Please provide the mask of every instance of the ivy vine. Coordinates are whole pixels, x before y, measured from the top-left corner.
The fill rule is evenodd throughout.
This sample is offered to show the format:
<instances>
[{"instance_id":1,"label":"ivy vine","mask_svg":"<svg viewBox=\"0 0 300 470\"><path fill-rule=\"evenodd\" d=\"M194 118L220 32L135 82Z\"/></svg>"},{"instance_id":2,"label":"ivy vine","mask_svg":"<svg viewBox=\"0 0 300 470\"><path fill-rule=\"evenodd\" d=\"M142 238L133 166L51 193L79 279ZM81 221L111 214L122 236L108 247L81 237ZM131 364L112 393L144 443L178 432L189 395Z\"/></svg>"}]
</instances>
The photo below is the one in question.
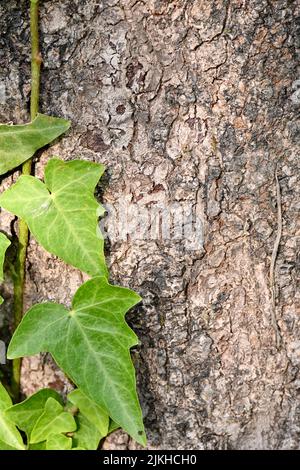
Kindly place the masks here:
<instances>
[{"instance_id":1,"label":"ivy vine","mask_svg":"<svg viewBox=\"0 0 300 470\"><path fill-rule=\"evenodd\" d=\"M0 206L19 218L19 247L14 269L14 316L15 330L8 348L8 358L13 360L12 387L8 391L0 382L0 450L90 450L97 449L101 440L120 426L142 445L146 444L142 415L136 390L135 372L129 349L138 343L138 339L125 320L125 313L142 300L138 294L128 289L109 284L107 267L105 262L103 237L98 227L98 220L105 212L94 196L95 188L104 171L104 165L80 160L64 161L53 157L45 167L44 182L32 175L31 159L39 149L49 144L69 129L70 123L66 120L38 113L41 59L39 44L38 16L39 0L30 0L31 43L32 47L31 122L23 125L0 125L0 176L22 165L22 173L17 182L0 195ZM34 306L23 316L23 298L25 275L25 265L29 231L41 246L67 263L88 274L91 278L79 288L73 298L71 309L56 303L45 302ZM54 390L42 389L22 402L13 404L12 400L19 402L21 358L39 353L50 352L55 361L77 388L70 393L65 400ZM3 281L3 263L10 239L0 232L0 280Z\"/></svg>"}]
</instances>

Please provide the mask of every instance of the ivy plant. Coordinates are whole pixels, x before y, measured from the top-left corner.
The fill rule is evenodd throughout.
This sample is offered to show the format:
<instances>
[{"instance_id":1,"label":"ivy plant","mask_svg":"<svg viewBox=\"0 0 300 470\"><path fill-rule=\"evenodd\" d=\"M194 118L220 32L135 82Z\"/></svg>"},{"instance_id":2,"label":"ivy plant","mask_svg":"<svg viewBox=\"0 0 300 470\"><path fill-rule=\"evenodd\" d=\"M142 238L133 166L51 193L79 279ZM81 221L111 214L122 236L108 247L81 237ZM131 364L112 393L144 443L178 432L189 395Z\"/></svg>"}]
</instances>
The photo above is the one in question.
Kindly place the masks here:
<instances>
[{"instance_id":1,"label":"ivy plant","mask_svg":"<svg viewBox=\"0 0 300 470\"><path fill-rule=\"evenodd\" d=\"M90 397L114 419L123 428L139 442L144 438L144 434L141 413L135 388L135 374L129 352L130 348L138 343L136 336L123 319L126 311L140 301L140 297L128 289L120 287L109 285L105 277L95 277L88 281L79 288L74 297L71 310L67 310L64 306L54 303L45 303L36 305L29 310L15 332L8 350L8 357L12 359L17 357L33 355L42 352L50 352L57 363L83 392Z\"/></svg>"},{"instance_id":2,"label":"ivy plant","mask_svg":"<svg viewBox=\"0 0 300 470\"><path fill-rule=\"evenodd\" d=\"M118 427L115 423L111 422L106 412L85 395L80 389L76 389L68 395L66 403L57 392L51 389L42 389L19 404L12 405L11 399L4 387L0 383L0 450L96 450L101 440Z\"/></svg>"},{"instance_id":3,"label":"ivy plant","mask_svg":"<svg viewBox=\"0 0 300 470\"><path fill-rule=\"evenodd\" d=\"M21 435L14 423L10 418L6 415L5 410L12 406L12 402L9 395L1 383L0 384L0 450L21 450L25 449Z\"/></svg>"},{"instance_id":4,"label":"ivy plant","mask_svg":"<svg viewBox=\"0 0 300 470\"><path fill-rule=\"evenodd\" d=\"M4 174L20 165L33 156L37 150L50 143L66 131L70 127L70 123L66 120L54 117L38 114L34 120L28 124L22 125L0 125L0 175Z\"/></svg>"},{"instance_id":5,"label":"ivy plant","mask_svg":"<svg viewBox=\"0 0 300 470\"><path fill-rule=\"evenodd\" d=\"M31 22L32 62L31 122L21 125L0 125L0 175L15 170L22 164L21 174L16 183L0 195L0 206L19 218L19 245L14 270L14 316L15 330L8 348L8 358L13 360L11 393L0 384L0 450L94 450L108 434L121 427L140 444L145 445L146 441L141 410L136 390L135 370L130 355L130 349L139 343L137 337L125 321L126 312L142 300L140 296L129 289L109 284L109 275L104 256L104 241L98 226L99 217L104 214L104 210L94 197L95 188L105 169L103 165L81 160L64 161L56 157L48 160L43 181L33 175L31 160L36 151L49 144L69 129L71 123L61 118L38 114L41 57L39 48L38 19L39 0L30 0ZM29 231L41 246L67 263L88 274L91 278L75 292L71 307L47 301L31 307L23 317L23 305L26 253ZM43 389L19 403L21 358L41 352L49 352L59 366L76 387L65 400L55 390ZM5 234L0 233L0 281L3 281L3 265L6 251L10 243ZM13 404L10 393L17 403Z\"/></svg>"},{"instance_id":6,"label":"ivy plant","mask_svg":"<svg viewBox=\"0 0 300 470\"><path fill-rule=\"evenodd\" d=\"M47 165L45 171L45 183L32 176L22 175L14 186L3 193L0 199L0 205L24 220L37 241L48 251L58 256L66 262L91 275L107 274L103 248L103 239L98 228L98 218L104 211L94 198L94 191L99 179L104 171L104 165L77 160L66 162L56 159L51 159Z\"/></svg>"}]
</instances>

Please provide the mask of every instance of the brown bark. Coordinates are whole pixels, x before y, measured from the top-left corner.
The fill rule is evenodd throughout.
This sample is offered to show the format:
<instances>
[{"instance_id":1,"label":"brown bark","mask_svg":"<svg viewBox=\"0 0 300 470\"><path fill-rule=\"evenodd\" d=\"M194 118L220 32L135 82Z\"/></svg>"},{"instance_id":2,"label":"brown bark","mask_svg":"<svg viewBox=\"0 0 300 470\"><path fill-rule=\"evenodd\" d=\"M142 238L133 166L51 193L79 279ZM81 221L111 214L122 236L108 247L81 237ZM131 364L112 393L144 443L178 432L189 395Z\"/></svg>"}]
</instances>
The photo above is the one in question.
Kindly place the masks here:
<instances>
[{"instance_id":1,"label":"brown bark","mask_svg":"<svg viewBox=\"0 0 300 470\"><path fill-rule=\"evenodd\" d=\"M142 204L188 205L203 225L203 246L189 250L182 238L109 240L107 250L113 281L137 290L144 298L142 306L129 315L130 323L140 336L141 345L133 354L138 373L138 383L150 448L245 449L298 449L300 433L299 375L300 357L299 276L299 132L297 87L298 71L296 20L299 15L299 2L291 0L194 0L58 0L44 1L41 8L44 64L41 108L43 112L72 119L72 132L43 155L35 170L40 175L48 157L56 153L68 159L78 156L107 164L107 171L102 201L113 204L122 199ZM9 1L0 4L1 49L0 53L1 121L21 122L28 118L29 80L28 18L25 1ZM48 299L69 303L72 294L82 281L81 274L46 253L32 239L29 252L26 300L28 305ZM23 366L23 391L28 394L43 384L66 390L68 386L47 356L25 360ZM269 271L278 226L275 175L277 165L282 200L283 230L275 266L276 305L274 310ZM120 431L108 439L104 448L134 448L135 444ZM275 312L282 341L277 350L272 316ZM1 213L1 222L4 229L9 227L9 217Z\"/></svg>"}]
</instances>

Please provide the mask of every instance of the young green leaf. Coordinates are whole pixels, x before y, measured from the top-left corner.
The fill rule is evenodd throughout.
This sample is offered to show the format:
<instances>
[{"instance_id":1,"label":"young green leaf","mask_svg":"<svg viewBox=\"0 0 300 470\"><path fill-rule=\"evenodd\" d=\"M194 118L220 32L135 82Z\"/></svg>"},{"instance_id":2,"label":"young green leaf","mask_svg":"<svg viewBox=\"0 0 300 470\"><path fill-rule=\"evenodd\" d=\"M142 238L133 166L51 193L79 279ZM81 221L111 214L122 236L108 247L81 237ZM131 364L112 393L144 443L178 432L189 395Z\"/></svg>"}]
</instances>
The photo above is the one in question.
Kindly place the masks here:
<instances>
[{"instance_id":1,"label":"young green leaf","mask_svg":"<svg viewBox=\"0 0 300 470\"><path fill-rule=\"evenodd\" d=\"M47 439L46 444L46 450L70 450L72 447L72 438L66 436L62 434L53 435L55 434L53 434Z\"/></svg>"},{"instance_id":2,"label":"young green leaf","mask_svg":"<svg viewBox=\"0 0 300 470\"><path fill-rule=\"evenodd\" d=\"M86 418L83 414L79 412L75 418L77 426L77 430L74 433L72 438L73 440L73 446L77 448L79 447L88 450L97 450L97 449L102 438L104 437L94 424Z\"/></svg>"},{"instance_id":3,"label":"young green leaf","mask_svg":"<svg viewBox=\"0 0 300 470\"><path fill-rule=\"evenodd\" d=\"M104 213L103 209L94 198L94 189L104 170L103 165L77 160L66 162L57 159L53 159L48 162L45 171L45 184L38 179L31 176L21 176L16 184L3 193L0 198L0 205L24 220L37 240L45 249L61 258L66 262L91 275L108 275L103 250L104 243L98 225L98 216Z\"/></svg>"},{"instance_id":4,"label":"young green leaf","mask_svg":"<svg viewBox=\"0 0 300 470\"><path fill-rule=\"evenodd\" d=\"M24 450L25 448L22 438L19 432L14 424L5 414L5 410L13 404L9 395L2 384L0 382L0 450Z\"/></svg>"},{"instance_id":5,"label":"young green leaf","mask_svg":"<svg viewBox=\"0 0 300 470\"><path fill-rule=\"evenodd\" d=\"M6 251L9 245L10 245L10 241L8 239L4 234L0 232L0 282L3 281L3 267L5 256ZM3 299L0 295L0 305L3 303Z\"/></svg>"},{"instance_id":6,"label":"young green leaf","mask_svg":"<svg viewBox=\"0 0 300 470\"><path fill-rule=\"evenodd\" d=\"M73 417L70 413L64 411L63 408L54 398L50 397L46 402L44 411L35 424L32 430L30 437L30 443L34 443L41 442L48 439L51 435L56 434L71 432L75 431L77 427L75 421Z\"/></svg>"},{"instance_id":7,"label":"young green leaf","mask_svg":"<svg viewBox=\"0 0 300 470\"><path fill-rule=\"evenodd\" d=\"M0 175L5 173L20 165L33 156L36 151L51 142L66 131L70 126L70 122L59 118L39 114L31 123L23 125L0 125Z\"/></svg>"},{"instance_id":8,"label":"young green leaf","mask_svg":"<svg viewBox=\"0 0 300 470\"><path fill-rule=\"evenodd\" d=\"M137 294L125 288L109 285L105 277L95 277L84 284L79 288L74 297L71 312L60 304L47 303L34 306L25 316L16 331L9 346L8 355L11 359L22 356L33 355L43 351L51 353L57 363L80 389L100 406L105 409L115 422L121 426L137 441L144 445L146 440L140 408L135 385L135 371L130 356L129 349L138 343L137 338L135 334L126 323L124 317L126 312L141 300Z\"/></svg>"},{"instance_id":9,"label":"young green leaf","mask_svg":"<svg viewBox=\"0 0 300 470\"><path fill-rule=\"evenodd\" d=\"M37 421L44 412L45 410L45 405L50 396L62 405L63 403L61 398L59 394L55 391L51 389L42 389L28 398L22 402L8 408L5 412L6 416L20 429L25 432L29 442L31 432Z\"/></svg>"},{"instance_id":10,"label":"young green leaf","mask_svg":"<svg viewBox=\"0 0 300 470\"><path fill-rule=\"evenodd\" d=\"M79 389L75 389L77 390L72 391L68 396L69 401L77 407L80 411L99 431L102 436L106 436L108 434L109 422L109 416L106 411L98 405L86 395Z\"/></svg>"}]
</instances>

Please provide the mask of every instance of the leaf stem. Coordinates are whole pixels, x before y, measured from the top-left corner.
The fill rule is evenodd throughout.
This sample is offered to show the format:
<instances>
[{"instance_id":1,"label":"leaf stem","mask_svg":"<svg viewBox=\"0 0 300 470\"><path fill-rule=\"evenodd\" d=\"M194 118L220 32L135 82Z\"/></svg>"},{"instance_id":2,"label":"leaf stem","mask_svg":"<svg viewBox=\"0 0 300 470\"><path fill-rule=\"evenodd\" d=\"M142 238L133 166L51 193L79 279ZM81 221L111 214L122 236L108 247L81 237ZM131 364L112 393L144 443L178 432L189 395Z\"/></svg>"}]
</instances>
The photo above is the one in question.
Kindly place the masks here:
<instances>
[{"instance_id":1,"label":"leaf stem","mask_svg":"<svg viewBox=\"0 0 300 470\"><path fill-rule=\"evenodd\" d=\"M39 105L40 83L40 74L42 59L39 44L39 0L30 0L30 21L31 43L31 87L30 114L31 122L35 118L38 112ZM24 293L26 269L26 257L29 238L29 232L27 224L21 218L19 221L18 250L16 262L16 273L14 283L14 328L18 327L23 315ZM21 358L13 359L12 374L12 390L15 401L18 401L20 392ZM22 175L30 175L32 171L32 158L22 165Z\"/></svg>"}]
</instances>

